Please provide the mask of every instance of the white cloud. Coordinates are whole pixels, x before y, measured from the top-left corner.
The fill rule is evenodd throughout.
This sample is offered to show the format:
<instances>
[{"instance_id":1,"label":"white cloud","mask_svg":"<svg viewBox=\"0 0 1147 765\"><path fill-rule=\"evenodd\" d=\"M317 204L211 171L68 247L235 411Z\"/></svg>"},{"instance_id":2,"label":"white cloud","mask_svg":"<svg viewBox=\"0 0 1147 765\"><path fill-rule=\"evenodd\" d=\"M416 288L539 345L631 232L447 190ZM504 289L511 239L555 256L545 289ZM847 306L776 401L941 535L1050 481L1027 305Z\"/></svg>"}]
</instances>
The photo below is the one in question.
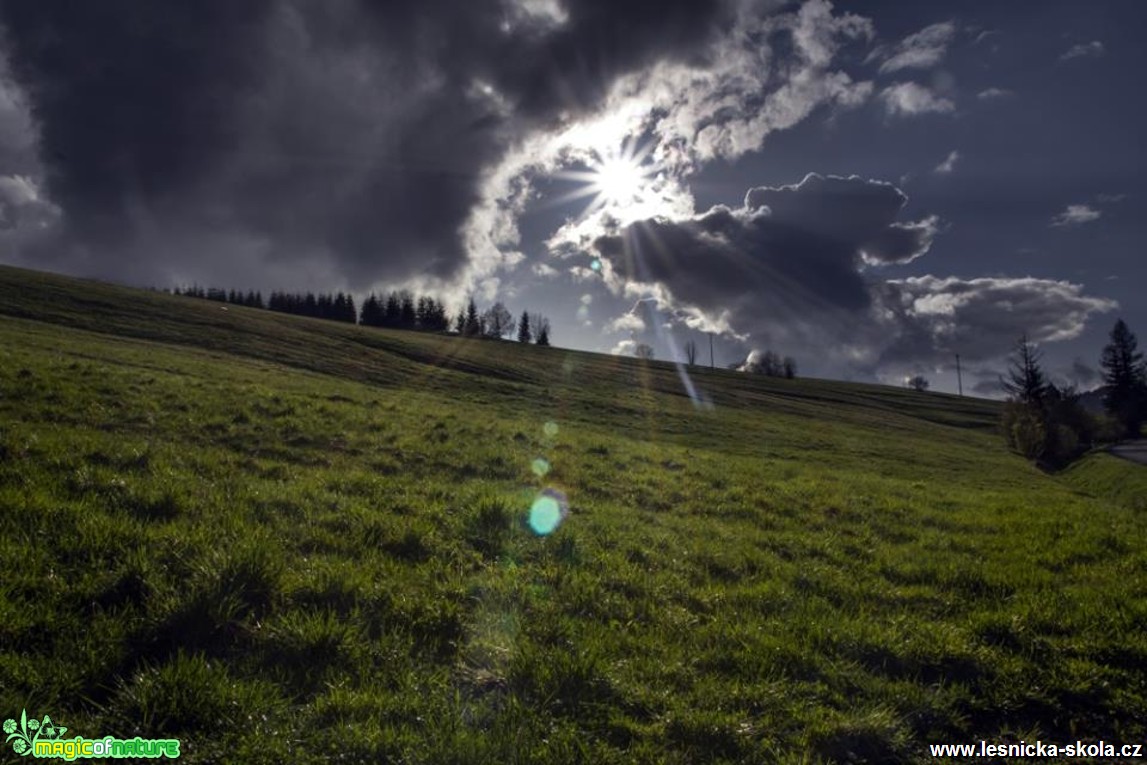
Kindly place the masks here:
<instances>
[{"instance_id":1,"label":"white cloud","mask_svg":"<svg viewBox=\"0 0 1147 765\"><path fill-rule=\"evenodd\" d=\"M981 91L977 94L977 98L981 100L993 100L1010 98L1014 95L1013 91L997 87L990 87Z\"/></svg>"},{"instance_id":2,"label":"white cloud","mask_svg":"<svg viewBox=\"0 0 1147 765\"><path fill-rule=\"evenodd\" d=\"M882 288L882 301L891 311L898 328L895 342L884 351L885 358L942 358L957 349L969 359L988 359L1006 353L1014 339L1024 333L1034 342L1052 342L1068 340L1080 336L1090 315L1115 309L1117 304L1114 300L1084 296L1082 285L1032 277L1010 278L1005 277L964 279L929 275L885 282Z\"/></svg>"},{"instance_id":3,"label":"white cloud","mask_svg":"<svg viewBox=\"0 0 1147 765\"><path fill-rule=\"evenodd\" d=\"M610 354L615 355L632 355L637 344L635 340L631 339L623 339L616 344L610 351Z\"/></svg>"},{"instance_id":4,"label":"white cloud","mask_svg":"<svg viewBox=\"0 0 1147 765\"><path fill-rule=\"evenodd\" d=\"M931 25L907 37L898 44L880 67L880 73L889 73L908 68L929 68L939 63L946 53L956 31L956 25L950 21Z\"/></svg>"},{"instance_id":5,"label":"white cloud","mask_svg":"<svg viewBox=\"0 0 1147 765\"><path fill-rule=\"evenodd\" d=\"M884 103L887 113L892 116L914 116L930 113L946 113L954 111L955 106L954 102L947 98L938 96L929 89L914 82L897 83L885 89L880 96Z\"/></svg>"},{"instance_id":6,"label":"white cloud","mask_svg":"<svg viewBox=\"0 0 1147 765\"><path fill-rule=\"evenodd\" d=\"M1102 213L1086 204L1073 204L1067 206L1063 212L1052 218L1051 226L1058 227L1080 225L1097 220L1101 217Z\"/></svg>"},{"instance_id":7,"label":"white cloud","mask_svg":"<svg viewBox=\"0 0 1147 765\"><path fill-rule=\"evenodd\" d=\"M568 11L559 0L513 0L505 5L508 14L501 27L502 31L507 34L513 31L515 27L521 24L529 25L543 31L550 31L565 24L569 19Z\"/></svg>"},{"instance_id":8,"label":"white cloud","mask_svg":"<svg viewBox=\"0 0 1147 765\"><path fill-rule=\"evenodd\" d=\"M606 332L612 333L616 332L643 332L646 328L646 324L644 320L634 312L630 311L609 321L602 330Z\"/></svg>"},{"instance_id":9,"label":"white cloud","mask_svg":"<svg viewBox=\"0 0 1147 765\"><path fill-rule=\"evenodd\" d=\"M1104 55L1105 51L1105 45L1100 41L1096 40L1085 44L1076 44L1060 56L1060 60L1069 60L1081 57L1100 57Z\"/></svg>"},{"instance_id":10,"label":"white cloud","mask_svg":"<svg viewBox=\"0 0 1147 765\"><path fill-rule=\"evenodd\" d=\"M1127 198L1127 195L1122 193L1113 194L1101 193L1096 196L1096 201L1101 204L1108 204L1120 202Z\"/></svg>"},{"instance_id":11,"label":"white cloud","mask_svg":"<svg viewBox=\"0 0 1147 765\"><path fill-rule=\"evenodd\" d=\"M940 174L949 174L954 170L956 163L960 157L958 150L954 150L949 153L946 159L934 168L934 172Z\"/></svg>"},{"instance_id":12,"label":"white cloud","mask_svg":"<svg viewBox=\"0 0 1147 765\"><path fill-rule=\"evenodd\" d=\"M543 262L536 262L532 264L531 269L536 275L546 278L551 278L558 275L559 271L555 268Z\"/></svg>"},{"instance_id":13,"label":"white cloud","mask_svg":"<svg viewBox=\"0 0 1147 765\"><path fill-rule=\"evenodd\" d=\"M810 0L796 12L762 19L742 15L734 32L716 44L710 54L711 65L703 69L685 64L662 64L648 74L631 77L621 97L642 99L651 113L662 111L653 128L661 138L659 157L672 167L684 159L691 164L717 158L732 159L759 148L770 133L797 125L819 107L853 108L865 102L873 92L871 82L854 82L846 72L831 69L837 52L851 41L871 39L874 33L871 21L852 14L833 15L832 5L824 0ZM785 35L791 40L792 52L783 61L758 40Z\"/></svg>"}]
</instances>

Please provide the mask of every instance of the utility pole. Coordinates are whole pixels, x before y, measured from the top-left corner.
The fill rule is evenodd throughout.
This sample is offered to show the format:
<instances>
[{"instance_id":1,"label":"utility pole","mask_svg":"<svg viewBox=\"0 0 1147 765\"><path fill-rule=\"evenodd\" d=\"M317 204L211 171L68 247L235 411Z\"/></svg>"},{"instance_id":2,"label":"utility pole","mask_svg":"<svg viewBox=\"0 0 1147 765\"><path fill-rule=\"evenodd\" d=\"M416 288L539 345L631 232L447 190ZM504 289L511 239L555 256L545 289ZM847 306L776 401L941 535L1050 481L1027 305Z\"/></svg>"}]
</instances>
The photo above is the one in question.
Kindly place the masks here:
<instances>
[{"instance_id":1,"label":"utility pole","mask_svg":"<svg viewBox=\"0 0 1147 765\"><path fill-rule=\"evenodd\" d=\"M711 359L711 370L715 369L713 349L713 334L711 331L709 334L710 345Z\"/></svg>"},{"instance_id":2,"label":"utility pole","mask_svg":"<svg viewBox=\"0 0 1147 765\"><path fill-rule=\"evenodd\" d=\"M962 378L960 362L960 357L957 352L956 357L957 372L958 380L958 387L959 395L962 396Z\"/></svg>"}]
</instances>

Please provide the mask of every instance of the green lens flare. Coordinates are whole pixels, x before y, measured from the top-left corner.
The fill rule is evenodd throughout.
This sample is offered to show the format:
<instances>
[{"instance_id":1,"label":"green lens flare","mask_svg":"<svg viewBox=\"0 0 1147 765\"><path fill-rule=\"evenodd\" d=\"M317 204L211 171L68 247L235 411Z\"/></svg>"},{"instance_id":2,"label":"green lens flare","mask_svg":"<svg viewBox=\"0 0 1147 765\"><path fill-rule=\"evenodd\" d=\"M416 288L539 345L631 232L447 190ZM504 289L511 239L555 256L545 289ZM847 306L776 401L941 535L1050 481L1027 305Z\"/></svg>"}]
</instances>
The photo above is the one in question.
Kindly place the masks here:
<instances>
[{"instance_id":1,"label":"green lens flare","mask_svg":"<svg viewBox=\"0 0 1147 765\"><path fill-rule=\"evenodd\" d=\"M552 421L549 421L544 424L543 429L545 436L552 438L558 434L559 430L558 424Z\"/></svg>"},{"instance_id":2,"label":"green lens flare","mask_svg":"<svg viewBox=\"0 0 1147 765\"><path fill-rule=\"evenodd\" d=\"M551 469L551 465L548 460L539 457L533 460L531 464L532 472L539 477L543 477L549 473Z\"/></svg>"},{"instance_id":3,"label":"green lens flare","mask_svg":"<svg viewBox=\"0 0 1147 765\"><path fill-rule=\"evenodd\" d=\"M566 498L562 493L552 489L547 489L535 499L530 509L528 523L530 527L537 535L544 536L553 533L561 523L567 512Z\"/></svg>"}]
</instances>

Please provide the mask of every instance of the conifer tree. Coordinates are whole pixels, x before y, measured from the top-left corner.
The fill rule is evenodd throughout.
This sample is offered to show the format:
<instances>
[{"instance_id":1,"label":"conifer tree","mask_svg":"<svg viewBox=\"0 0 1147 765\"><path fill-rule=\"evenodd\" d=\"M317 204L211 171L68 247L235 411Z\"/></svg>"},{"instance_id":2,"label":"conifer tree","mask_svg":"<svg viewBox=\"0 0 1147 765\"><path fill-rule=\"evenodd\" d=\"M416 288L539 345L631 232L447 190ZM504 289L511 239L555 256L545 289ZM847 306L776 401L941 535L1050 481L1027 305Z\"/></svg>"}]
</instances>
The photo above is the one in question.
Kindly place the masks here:
<instances>
[{"instance_id":1,"label":"conifer tree","mask_svg":"<svg viewBox=\"0 0 1147 765\"><path fill-rule=\"evenodd\" d=\"M1147 413L1147 373L1142 352L1137 350L1137 339L1123 320L1118 319L1110 334L1110 341L1103 349L1101 359L1106 387L1104 398L1104 408L1121 426L1126 436L1132 438L1137 437Z\"/></svg>"},{"instance_id":2,"label":"conifer tree","mask_svg":"<svg viewBox=\"0 0 1147 765\"><path fill-rule=\"evenodd\" d=\"M360 323L366 326L381 326L382 318L382 307L377 296L371 293L363 303L361 307L360 318Z\"/></svg>"},{"instance_id":3,"label":"conifer tree","mask_svg":"<svg viewBox=\"0 0 1147 765\"><path fill-rule=\"evenodd\" d=\"M481 334L482 330L482 323L480 318L473 298L471 298L467 307L463 334L469 337L477 336Z\"/></svg>"},{"instance_id":4,"label":"conifer tree","mask_svg":"<svg viewBox=\"0 0 1147 765\"><path fill-rule=\"evenodd\" d=\"M415 329L417 324L417 318L415 304L413 295L408 290L403 290L401 294L401 303L400 326L405 329Z\"/></svg>"},{"instance_id":5,"label":"conifer tree","mask_svg":"<svg viewBox=\"0 0 1147 765\"><path fill-rule=\"evenodd\" d=\"M517 338L519 342L528 344L533 340L529 320L529 316L527 311L523 311L518 324L518 331Z\"/></svg>"},{"instance_id":6,"label":"conifer tree","mask_svg":"<svg viewBox=\"0 0 1147 765\"><path fill-rule=\"evenodd\" d=\"M1001 384L1010 397L1022 403L1041 407L1049 392L1049 385L1040 364L1040 354L1024 333L1017 342L1011 358L1011 365L1006 378L1001 377Z\"/></svg>"}]
</instances>

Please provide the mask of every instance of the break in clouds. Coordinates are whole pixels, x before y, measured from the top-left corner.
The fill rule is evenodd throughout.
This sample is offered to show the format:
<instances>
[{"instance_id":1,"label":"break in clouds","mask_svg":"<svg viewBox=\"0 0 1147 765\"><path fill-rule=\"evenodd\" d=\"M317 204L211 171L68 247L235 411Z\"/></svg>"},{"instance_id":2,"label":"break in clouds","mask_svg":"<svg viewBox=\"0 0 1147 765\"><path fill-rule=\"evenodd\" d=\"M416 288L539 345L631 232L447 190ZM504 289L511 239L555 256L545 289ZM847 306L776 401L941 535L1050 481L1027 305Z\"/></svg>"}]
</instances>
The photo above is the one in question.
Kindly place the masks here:
<instances>
[{"instance_id":1,"label":"break in clouds","mask_svg":"<svg viewBox=\"0 0 1147 765\"><path fill-rule=\"evenodd\" d=\"M457 296L480 289L486 295L536 279L598 278L616 295L647 299L679 324L722 331L752 347L818 343L852 368L938 359L959 346L968 356L997 357L1022 330L1039 341L1074 337L1091 314L1113 307L1069 282L1023 278L883 278L880 271L924 257L945 224L934 215L904 220L905 193L879 180L811 175L793 186L749 188L741 206L696 210L689 181L706 164L758 151L770 135L811 118L875 104L894 120L955 111L953 95L931 89L928 70L941 64L960 31L954 22L937 22L897 42L879 44L873 22L816 0L797 5L766 0L606 0L400 1L206 0L192 4L40 1L0 3L0 260L151 285L191 282L295 288L316 284L359 290L404 284ZM651 171L641 197L625 207L570 218L539 248L522 241L519 222L538 197L538 181L624 146L639 146ZM603 258L602 275L586 269L593 254Z\"/></svg>"}]
</instances>

